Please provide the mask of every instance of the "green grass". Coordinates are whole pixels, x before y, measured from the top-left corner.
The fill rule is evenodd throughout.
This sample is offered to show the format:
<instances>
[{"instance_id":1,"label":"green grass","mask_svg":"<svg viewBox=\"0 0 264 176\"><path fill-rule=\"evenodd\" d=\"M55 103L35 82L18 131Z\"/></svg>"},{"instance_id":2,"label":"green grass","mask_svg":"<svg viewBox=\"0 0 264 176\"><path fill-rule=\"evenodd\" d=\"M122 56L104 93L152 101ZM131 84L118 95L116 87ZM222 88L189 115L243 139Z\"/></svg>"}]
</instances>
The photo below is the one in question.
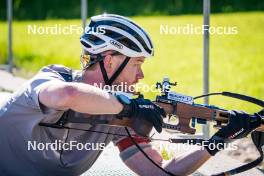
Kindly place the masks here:
<instances>
[{"instance_id":1,"label":"green grass","mask_svg":"<svg viewBox=\"0 0 264 176\"><path fill-rule=\"evenodd\" d=\"M210 39L210 92L228 91L241 93L257 97L263 100L264 94L264 70L262 65L264 62L263 54L264 48L264 12L256 12L252 13L236 13L211 15L211 26L236 26L238 30L238 35L212 35ZM167 75L174 81L179 82L174 91L195 96L202 94L202 35L164 35L160 34L160 24L173 26L191 24L197 26L202 24L202 15L185 15L183 16L164 16L142 17L134 17L133 19L145 28L150 34L153 39L155 47L155 57L147 61L144 65L145 78L142 82L150 84L155 84L157 80L161 80L163 76ZM25 71L35 72L44 65L53 63L62 64L75 68L79 68L79 57L81 49L78 34L68 35L35 35L27 33L27 25L33 25L52 26L56 24L67 25L80 25L81 20L48 20L46 21L32 21L14 22L13 28L14 38L14 48L15 64ZM258 110L256 106L239 101L218 97L212 97L210 103L231 109L242 109L251 112ZM7 45L7 28L6 23L0 22L0 62L5 63ZM154 93L147 93L145 97L154 98Z\"/></svg>"}]
</instances>

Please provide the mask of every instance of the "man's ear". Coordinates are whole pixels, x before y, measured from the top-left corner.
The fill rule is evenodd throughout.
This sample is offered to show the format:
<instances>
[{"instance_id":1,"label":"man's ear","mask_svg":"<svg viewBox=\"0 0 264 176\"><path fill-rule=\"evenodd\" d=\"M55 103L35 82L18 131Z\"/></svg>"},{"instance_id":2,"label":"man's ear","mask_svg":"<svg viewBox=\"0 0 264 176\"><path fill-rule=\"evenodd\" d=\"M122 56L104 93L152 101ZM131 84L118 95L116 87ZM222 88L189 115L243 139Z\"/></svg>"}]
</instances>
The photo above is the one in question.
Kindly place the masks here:
<instances>
[{"instance_id":1,"label":"man's ear","mask_svg":"<svg viewBox=\"0 0 264 176\"><path fill-rule=\"evenodd\" d=\"M113 60L113 57L110 55L106 55L104 59L104 63L105 69L109 72L111 72L113 69L113 62L112 64Z\"/></svg>"}]
</instances>

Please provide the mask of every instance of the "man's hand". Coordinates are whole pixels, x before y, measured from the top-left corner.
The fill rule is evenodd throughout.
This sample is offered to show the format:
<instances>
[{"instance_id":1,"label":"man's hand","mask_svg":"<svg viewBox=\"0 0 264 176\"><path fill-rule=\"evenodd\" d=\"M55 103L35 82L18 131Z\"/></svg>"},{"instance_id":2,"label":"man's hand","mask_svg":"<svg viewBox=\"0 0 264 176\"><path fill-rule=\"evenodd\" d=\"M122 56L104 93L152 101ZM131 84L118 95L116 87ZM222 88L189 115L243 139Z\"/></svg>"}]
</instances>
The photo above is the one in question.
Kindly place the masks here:
<instances>
[{"instance_id":1,"label":"man's hand","mask_svg":"<svg viewBox=\"0 0 264 176\"><path fill-rule=\"evenodd\" d=\"M146 120L152 124L156 130L156 131L160 133L162 130L162 125L163 119L166 115L164 110L162 108L155 104L150 101L151 100L141 98L137 98L135 99L131 99L129 104L123 104L124 106L123 110L117 115L120 117L125 117L142 119Z\"/></svg>"},{"instance_id":2,"label":"man's hand","mask_svg":"<svg viewBox=\"0 0 264 176\"><path fill-rule=\"evenodd\" d=\"M231 114L230 119L228 125L224 127L213 135L221 138L225 140L228 139L239 139L245 137L253 130L261 125L261 120L260 116L256 115L249 115L243 112L239 111L231 111L230 114Z\"/></svg>"},{"instance_id":3,"label":"man's hand","mask_svg":"<svg viewBox=\"0 0 264 176\"><path fill-rule=\"evenodd\" d=\"M230 111L230 115L229 123L224 127L218 131L209 139L209 143L215 143L215 144L219 143L223 143L227 142L231 139L239 139L245 137L252 131L261 125L261 117L256 112L255 115L249 115L244 112L240 111ZM219 151L216 147L214 150L210 150L207 146L206 148L207 150L211 155L214 155Z\"/></svg>"}]
</instances>

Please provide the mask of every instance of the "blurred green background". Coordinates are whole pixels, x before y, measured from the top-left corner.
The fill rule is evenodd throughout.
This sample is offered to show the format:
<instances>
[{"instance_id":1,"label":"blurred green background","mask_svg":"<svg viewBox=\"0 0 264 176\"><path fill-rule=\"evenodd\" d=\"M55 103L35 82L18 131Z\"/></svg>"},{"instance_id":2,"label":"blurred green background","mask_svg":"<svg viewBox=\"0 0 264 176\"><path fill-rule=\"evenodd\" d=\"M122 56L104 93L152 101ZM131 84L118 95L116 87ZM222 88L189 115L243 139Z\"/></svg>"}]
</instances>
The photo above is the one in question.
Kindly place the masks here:
<instances>
[{"instance_id":1,"label":"blurred green background","mask_svg":"<svg viewBox=\"0 0 264 176\"><path fill-rule=\"evenodd\" d=\"M177 81L178 85L174 90L181 93L195 96L202 94L202 67L203 69L202 50L203 45L202 35L197 35L171 34L165 35L160 33L160 25L179 26L183 26L189 24L196 26L201 26L203 22L202 11L202 0L151 1L146 0L142 1L107 1L103 0L99 1L93 1L88 1L88 12L89 16L103 12L116 13L122 15L132 15L132 19L145 28L149 33L153 40L155 47L155 57L144 63L145 79L141 82L149 84L154 84L158 81L162 80L163 76L169 76L172 81ZM229 91L250 95L258 98L263 99L264 95L264 70L262 65L264 61L263 55L264 47L264 11L263 13L264 5L263 1L238 0L228 1L226 0L220 1L212 0L212 6L211 25L215 27L224 26L235 26L238 30L238 34L234 35L210 35L210 92ZM65 26L74 25L81 26L80 13L80 4L75 1L36 1L14 0L14 18L16 19L13 24L13 39L14 61L16 66L19 70L18 74L29 78L43 66L49 64L61 64L78 69L80 65L79 60L81 49L79 42L80 35L76 33L69 35L41 35L28 33L28 25L44 26L45 27L57 25ZM229 109L242 109L251 112L258 110L259 108L253 105L239 101L220 97L212 97L209 102ZM7 53L7 23L4 21L5 17L5 4L1 1L0 11L1 15L0 30L0 64L6 63ZM146 97L154 99L155 93L146 93Z\"/></svg>"}]
</instances>

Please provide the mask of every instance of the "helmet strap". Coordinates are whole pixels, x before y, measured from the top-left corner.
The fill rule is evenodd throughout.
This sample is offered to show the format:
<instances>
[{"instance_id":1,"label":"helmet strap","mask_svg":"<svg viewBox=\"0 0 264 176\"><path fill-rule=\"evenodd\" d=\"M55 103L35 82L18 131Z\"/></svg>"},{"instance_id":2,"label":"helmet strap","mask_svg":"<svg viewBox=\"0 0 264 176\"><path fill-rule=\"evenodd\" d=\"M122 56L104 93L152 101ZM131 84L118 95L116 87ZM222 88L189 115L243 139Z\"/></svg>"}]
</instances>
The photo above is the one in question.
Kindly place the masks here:
<instances>
[{"instance_id":1,"label":"helmet strap","mask_svg":"<svg viewBox=\"0 0 264 176\"><path fill-rule=\"evenodd\" d=\"M114 80L118 77L125 67L129 61L130 59L130 57L126 57L124 61L123 62L112 76L109 80L104 64L104 60L102 59L101 58L99 62L100 66L101 72L103 76L105 84L108 85L110 85L111 86ZM98 57L102 57L100 54Z\"/></svg>"}]
</instances>

